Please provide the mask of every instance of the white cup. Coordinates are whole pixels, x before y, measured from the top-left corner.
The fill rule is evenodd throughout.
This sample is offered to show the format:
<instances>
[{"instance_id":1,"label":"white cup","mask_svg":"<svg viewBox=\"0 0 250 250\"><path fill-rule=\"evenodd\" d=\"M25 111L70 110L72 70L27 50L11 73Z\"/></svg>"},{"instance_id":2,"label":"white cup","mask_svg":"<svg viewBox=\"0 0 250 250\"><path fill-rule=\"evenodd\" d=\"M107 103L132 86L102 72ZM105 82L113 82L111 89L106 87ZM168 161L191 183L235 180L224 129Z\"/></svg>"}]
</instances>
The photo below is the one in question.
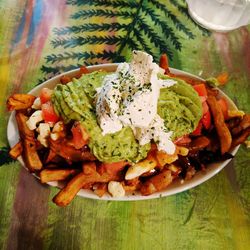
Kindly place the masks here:
<instances>
[{"instance_id":1,"label":"white cup","mask_svg":"<svg viewBox=\"0 0 250 250\"><path fill-rule=\"evenodd\" d=\"M187 0L188 8L190 16L199 24L207 29L212 30L224 32L235 29L250 23L250 0Z\"/></svg>"}]
</instances>

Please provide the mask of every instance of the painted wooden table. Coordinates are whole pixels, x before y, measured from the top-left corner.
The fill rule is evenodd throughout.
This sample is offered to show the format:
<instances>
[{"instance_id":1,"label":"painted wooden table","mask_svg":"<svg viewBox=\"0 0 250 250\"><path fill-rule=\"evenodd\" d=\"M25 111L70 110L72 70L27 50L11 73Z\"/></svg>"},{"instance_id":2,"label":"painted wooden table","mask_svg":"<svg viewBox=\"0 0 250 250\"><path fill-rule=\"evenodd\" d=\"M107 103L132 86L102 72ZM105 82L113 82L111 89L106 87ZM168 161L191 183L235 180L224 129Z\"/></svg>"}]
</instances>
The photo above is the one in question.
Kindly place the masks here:
<instances>
[{"instance_id":1,"label":"painted wooden table","mask_svg":"<svg viewBox=\"0 0 250 250\"><path fill-rule=\"evenodd\" d=\"M166 52L169 56L171 66L205 77L216 76L222 72L228 72L230 76L229 83L224 89L240 108L250 113L250 27L244 27L229 33L211 33L199 27L189 18L185 2L181 0L142 0L138 1L116 0L52 0L1 0L0 5L0 161L1 165L0 170L0 249L250 249L250 151L242 146L232 163L212 179L194 189L169 197L153 200L130 202L117 202L99 201L76 197L70 206L63 208L56 207L51 201L58 190L41 184L21 167L19 163L11 161L7 156L8 145L6 135L6 128L9 115L5 108L6 97L15 92L25 92L54 75L81 65L88 65L107 62L120 62L128 59L133 49L144 50L152 54L157 62L161 53Z\"/></svg>"}]
</instances>

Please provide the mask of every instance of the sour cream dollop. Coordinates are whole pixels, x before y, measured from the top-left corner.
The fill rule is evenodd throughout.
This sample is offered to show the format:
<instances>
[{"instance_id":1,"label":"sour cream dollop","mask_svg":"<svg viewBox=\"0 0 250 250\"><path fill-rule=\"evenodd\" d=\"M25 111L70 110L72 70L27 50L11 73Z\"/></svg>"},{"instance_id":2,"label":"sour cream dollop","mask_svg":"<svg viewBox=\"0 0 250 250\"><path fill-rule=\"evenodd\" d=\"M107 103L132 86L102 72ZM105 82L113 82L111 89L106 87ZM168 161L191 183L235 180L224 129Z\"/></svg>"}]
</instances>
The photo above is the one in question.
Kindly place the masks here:
<instances>
[{"instance_id":1,"label":"sour cream dollop","mask_svg":"<svg viewBox=\"0 0 250 250\"><path fill-rule=\"evenodd\" d=\"M157 105L160 92L160 88L165 88L173 85L177 82L173 80L163 80L158 78L159 73L163 74L164 71L154 62L152 56L144 52L138 51L134 51L131 63L120 63L115 73L105 76L102 87L97 89L97 99L96 110L97 116L103 135L110 133L114 133L122 129L123 127L128 126L132 129L135 137L141 146L153 140L157 145L158 149L172 155L175 151L175 146L171 139L172 131L167 131L164 125L164 121L157 113Z\"/></svg>"}]
</instances>

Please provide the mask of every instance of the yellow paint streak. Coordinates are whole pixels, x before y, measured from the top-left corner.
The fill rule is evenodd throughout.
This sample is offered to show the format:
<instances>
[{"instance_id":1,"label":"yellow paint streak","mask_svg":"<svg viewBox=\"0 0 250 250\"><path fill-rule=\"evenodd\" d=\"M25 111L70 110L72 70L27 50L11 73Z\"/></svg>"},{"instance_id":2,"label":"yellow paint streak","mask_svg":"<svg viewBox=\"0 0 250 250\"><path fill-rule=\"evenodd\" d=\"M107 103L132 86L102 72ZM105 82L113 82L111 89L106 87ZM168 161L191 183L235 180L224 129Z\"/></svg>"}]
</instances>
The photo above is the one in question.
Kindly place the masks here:
<instances>
[{"instance_id":1,"label":"yellow paint streak","mask_svg":"<svg viewBox=\"0 0 250 250\"><path fill-rule=\"evenodd\" d=\"M1 90L0 95L0 102L1 104L5 103L6 97L6 92L8 85L9 81L10 69L9 61L9 57L7 52L3 51L3 53L0 59L0 86ZM4 105L1 105L0 114L5 109Z\"/></svg>"},{"instance_id":2,"label":"yellow paint streak","mask_svg":"<svg viewBox=\"0 0 250 250\"><path fill-rule=\"evenodd\" d=\"M241 205L239 203L238 196L234 193L230 192L230 188L225 188L226 192L225 200L226 198L226 200L229 213L229 217L231 222L230 225L233 232L233 237L234 237L233 241L235 245L235 249L242 250L246 249L246 247L250 245L249 236L250 234L250 230L248 222L249 222L247 217L243 210Z\"/></svg>"}]
</instances>

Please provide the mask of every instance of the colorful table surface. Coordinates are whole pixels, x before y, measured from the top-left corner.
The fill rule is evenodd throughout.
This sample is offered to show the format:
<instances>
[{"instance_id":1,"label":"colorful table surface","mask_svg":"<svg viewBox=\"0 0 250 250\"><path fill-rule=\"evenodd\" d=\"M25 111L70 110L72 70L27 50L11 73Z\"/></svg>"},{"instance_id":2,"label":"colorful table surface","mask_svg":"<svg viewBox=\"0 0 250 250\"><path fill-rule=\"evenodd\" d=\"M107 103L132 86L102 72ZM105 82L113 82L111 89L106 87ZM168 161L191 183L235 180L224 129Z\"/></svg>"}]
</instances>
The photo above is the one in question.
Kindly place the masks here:
<instances>
[{"instance_id":1,"label":"colorful table surface","mask_svg":"<svg viewBox=\"0 0 250 250\"><path fill-rule=\"evenodd\" d=\"M17 92L27 92L35 86L54 75L82 65L87 65L128 60L133 49L145 50L153 55L156 61L163 52L168 54L171 66L203 77L216 76L223 72L229 72L229 82L223 89L233 99L240 109L250 112L250 25L228 33L209 32L195 24L188 15L185 0L142 0L138 1L118 0L55 0L51 1L45 0L1 0L0 5L0 160L1 165L0 170L0 249L250 249L250 152L246 147L242 146L233 161L222 171L210 180L195 188L169 197L143 201L123 202L100 201L77 197L67 208L59 208L51 201L58 189L41 184L16 162L10 160L7 153L8 147L6 129L9 116L5 104L7 96Z\"/></svg>"}]
</instances>

